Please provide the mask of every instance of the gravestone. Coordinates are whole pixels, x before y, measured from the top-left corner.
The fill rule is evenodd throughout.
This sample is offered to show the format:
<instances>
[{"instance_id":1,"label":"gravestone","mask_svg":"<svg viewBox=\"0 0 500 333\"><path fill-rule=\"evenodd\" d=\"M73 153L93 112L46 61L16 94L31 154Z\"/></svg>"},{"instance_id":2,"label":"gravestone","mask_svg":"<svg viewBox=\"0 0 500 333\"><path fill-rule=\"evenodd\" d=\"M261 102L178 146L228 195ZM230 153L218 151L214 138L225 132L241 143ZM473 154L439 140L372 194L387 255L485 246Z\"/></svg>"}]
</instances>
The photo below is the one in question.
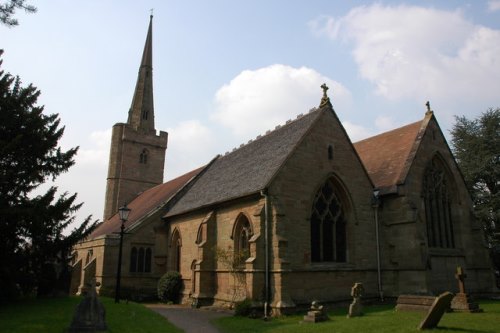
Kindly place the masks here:
<instances>
[{"instance_id":1,"label":"gravestone","mask_svg":"<svg viewBox=\"0 0 500 333\"><path fill-rule=\"evenodd\" d=\"M355 283L351 290L351 296L353 297L353 301L350 305L349 307L349 311L347 316L348 318L353 317L359 316L363 315L362 308L361 298L364 292L364 288L362 283Z\"/></svg>"},{"instance_id":2,"label":"gravestone","mask_svg":"<svg viewBox=\"0 0 500 333\"><path fill-rule=\"evenodd\" d=\"M432 296L416 295L400 295L397 300L396 311L423 311L427 312L432 305L436 297Z\"/></svg>"},{"instance_id":3,"label":"gravestone","mask_svg":"<svg viewBox=\"0 0 500 333\"><path fill-rule=\"evenodd\" d=\"M435 328L438 324L444 313L450 306L451 301L453 297L453 294L449 292L445 292L437 297L428 312L425 318L423 319L418 328L422 330Z\"/></svg>"},{"instance_id":4,"label":"gravestone","mask_svg":"<svg viewBox=\"0 0 500 333\"><path fill-rule=\"evenodd\" d=\"M325 310L323 306L319 304L320 303L316 301L312 301L311 307L307 314L307 315L304 316L304 321L306 322L310 322L314 323L328 320L328 317Z\"/></svg>"},{"instance_id":5,"label":"gravestone","mask_svg":"<svg viewBox=\"0 0 500 333\"><path fill-rule=\"evenodd\" d=\"M90 332L107 331L107 326L105 320L105 309L103 305L99 300L97 296L96 288L99 284L92 278L92 283L89 287L89 291L84 298L78 305L76 309L70 326L68 332L74 333L83 332Z\"/></svg>"},{"instance_id":6,"label":"gravestone","mask_svg":"<svg viewBox=\"0 0 500 333\"><path fill-rule=\"evenodd\" d=\"M466 293L465 288L465 283L464 281L467 276L461 266L457 266L457 272L455 276L458 282L459 291L451 301L451 310L458 312L472 312L470 313L482 312L482 309L479 308L478 304L474 302L471 296Z\"/></svg>"}]
</instances>

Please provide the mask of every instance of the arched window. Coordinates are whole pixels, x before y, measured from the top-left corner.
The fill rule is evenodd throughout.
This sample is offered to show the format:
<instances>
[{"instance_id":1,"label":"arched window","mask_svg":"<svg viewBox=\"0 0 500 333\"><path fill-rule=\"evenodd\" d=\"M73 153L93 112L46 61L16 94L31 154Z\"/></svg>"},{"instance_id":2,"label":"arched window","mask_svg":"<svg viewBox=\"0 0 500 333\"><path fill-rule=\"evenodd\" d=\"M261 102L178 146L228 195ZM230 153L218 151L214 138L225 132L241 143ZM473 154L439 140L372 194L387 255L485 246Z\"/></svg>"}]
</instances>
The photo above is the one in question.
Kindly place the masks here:
<instances>
[{"instance_id":1,"label":"arched window","mask_svg":"<svg viewBox=\"0 0 500 333\"><path fill-rule=\"evenodd\" d=\"M137 266L138 272L144 272L144 260L145 252L143 247L140 247L138 253L138 268Z\"/></svg>"},{"instance_id":2,"label":"arched window","mask_svg":"<svg viewBox=\"0 0 500 333\"><path fill-rule=\"evenodd\" d=\"M171 261L170 261L172 269L178 271L176 272L181 272L181 254L182 243L180 235L180 232L176 229L175 229L172 236L171 241L171 246L170 244L171 250Z\"/></svg>"},{"instance_id":3,"label":"arched window","mask_svg":"<svg viewBox=\"0 0 500 333\"><path fill-rule=\"evenodd\" d=\"M152 252L150 248L146 248L145 253L145 261L144 272L149 273L151 272L151 264Z\"/></svg>"},{"instance_id":4,"label":"arched window","mask_svg":"<svg viewBox=\"0 0 500 333\"><path fill-rule=\"evenodd\" d=\"M148 118L148 113L150 113L146 110L143 110L142 114L142 118L145 120L149 119Z\"/></svg>"},{"instance_id":5,"label":"arched window","mask_svg":"<svg viewBox=\"0 0 500 333\"><path fill-rule=\"evenodd\" d=\"M442 162L436 157L431 160L425 171L423 182L423 197L425 205L425 213L428 241L429 247L444 248L454 248L455 244L451 214L451 198L448 177Z\"/></svg>"},{"instance_id":6,"label":"arched window","mask_svg":"<svg viewBox=\"0 0 500 333\"><path fill-rule=\"evenodd\" d=\"M335 179L329 178L317 193L314 200L311 217L311 262L346 262L347 258L346 223L345 211L339 196L336 192Z\"/></svg>"},{"instance_id":7,"label":"arched window","mask_svg":"<svg viewBox=\"0 0 500 333\"><path fill-rule=\"evenodd\" d=\"M333 159L333 147L334 146L330 145L328 147L328 159L331 160Z\"/></svg>"},{"instance_id":8,"label":"arched window","mask_svg":"<svg viewBox=\"0 0 500 333\"><path fill-rule=\"evenodd\" d=\"M240 215L237 219L233 230L233 234L235 255L234 257L235 265L240 265L244 264L245 260L250 256L250 247L249 240L252 235L251 227L248 218L244 215Z\"/></svg>"},{"instance_id":9,"label":"arched window","mask_svg":"<svg viewBox=\"0 0 500 333\"><path fill-rule=\"evenodd\" d=\"M148 155L149 153L147 149L143 149L140 155L140 158L139 159L141 164L147 164L148 160Z\"/></svg>"},{"instance_id":10,"label":"arched window","mask_svg":"<svg viewBox=\"0 0 500 333\"><path fill-rule=\"evenodd\" d=\"M130 272L137 272L137 255L138 257L137 249L136 247L132 247L130 257Z\"/></svg>"},{"instance_id":11,"label":"arched window","mask_svg":"<svg viewBox=\"0 0 500 333\"><path fill-rule=\"evenodd\" d=\"M89 249L91 250L88 250L85 263L87 265L91 260L93 256L93 249Z\"/></svg>"}]
</instances>

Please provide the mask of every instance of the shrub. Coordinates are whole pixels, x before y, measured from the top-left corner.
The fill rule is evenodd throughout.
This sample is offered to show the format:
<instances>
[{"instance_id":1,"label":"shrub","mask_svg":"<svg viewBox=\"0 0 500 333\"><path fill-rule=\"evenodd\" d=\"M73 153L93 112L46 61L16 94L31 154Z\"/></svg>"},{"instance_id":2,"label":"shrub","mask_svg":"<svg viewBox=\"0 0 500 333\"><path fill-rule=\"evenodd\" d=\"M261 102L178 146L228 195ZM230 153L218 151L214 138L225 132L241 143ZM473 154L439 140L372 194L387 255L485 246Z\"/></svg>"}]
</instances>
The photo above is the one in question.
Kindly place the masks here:
<instances>
[{"instance_id":1,"label":"shrub","mask_svg":"<svg viewBox=\"0 0 500 333\"><path fill-rule=\"evenodd\" d=\"M169 271L161 277L157 285L158 297L161 301L166 302L177 302L182 286L182 281L180 273L173 271Z\"/></svg>"},{"instance_id":2,"label":"shrub","mask_svg":"<svg viewBox=\"0 0 500 333\"><path fill-rule=\"evenodd\" d=\"M238 302L236 302L235 309L235 315L238 316L248 316L251 314L252 308L252 301L249 299L245 299L245 300Z\"/></svg>"}]
</instances>

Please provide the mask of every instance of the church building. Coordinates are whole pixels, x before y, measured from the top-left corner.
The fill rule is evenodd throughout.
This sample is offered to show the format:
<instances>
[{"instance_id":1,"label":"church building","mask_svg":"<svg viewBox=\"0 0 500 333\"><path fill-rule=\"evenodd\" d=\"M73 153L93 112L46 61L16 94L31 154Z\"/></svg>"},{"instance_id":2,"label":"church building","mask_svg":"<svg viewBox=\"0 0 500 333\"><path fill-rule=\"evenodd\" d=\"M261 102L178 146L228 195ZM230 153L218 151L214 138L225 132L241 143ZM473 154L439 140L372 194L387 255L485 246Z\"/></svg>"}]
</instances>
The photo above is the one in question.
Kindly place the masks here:
<instances>
[{"instance_id":1,"label":"church building","mask_svg":"<svg viewBox=\"0 0 500 333\"><path fill-rule=\"evenodd\" d=\"M467 291L473 293L489 293L494 291L494 279L480 224L474 219L472 202L459 169L429 103L423 118L415 122L355 143L351 141L332 107L325 84L320 105L225 154L217 156L205 165L163 184L163 174L168 133L155 130L152 75L152 22L150 22L134 95L127 122L113 125L103 224L96 228L90 237L75 247L71 293L79 293L94 276L101 283L100 294L113 294L115 288L121 223L117 210L124 202L131 211L124 227L121 294L137 299L155 297L158 279L168 271L179 271L183 279L182 302L201 305L229 303L247 298L257 304L268 304L276 315L315 300L327 302L350 299L350 289L355 282L363 283L366 297L396 297L401 294L438 294L444 291L456 292L455 270L458 265L467 271Z\"/></svg>"}]
</instances>

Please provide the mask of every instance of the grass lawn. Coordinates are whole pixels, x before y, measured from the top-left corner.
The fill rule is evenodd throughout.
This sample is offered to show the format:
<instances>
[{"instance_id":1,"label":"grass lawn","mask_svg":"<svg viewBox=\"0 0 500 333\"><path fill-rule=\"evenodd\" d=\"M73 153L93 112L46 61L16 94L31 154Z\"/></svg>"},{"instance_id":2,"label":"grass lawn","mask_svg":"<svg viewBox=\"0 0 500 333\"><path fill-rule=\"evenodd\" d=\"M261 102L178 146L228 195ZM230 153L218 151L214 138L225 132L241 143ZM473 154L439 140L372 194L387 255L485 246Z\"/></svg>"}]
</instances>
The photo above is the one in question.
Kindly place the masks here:
<instances>
[{"instance_id":1,"label":"grass lawn","mask_svg":"<svg viewBox=\"0 0 500 333\"><path fill-rule=\"evenodd\" d=\"M260 319L251 319L239 317L230 317L218 319L214 322L222 332L227 333L263 332L270 333L319 332L349 333L370 332L374 333L385 332L418 332L417 327L426 314L422 312L395 312L392 305L366 307L364 316L355 318L347 318L347 309L339 309L329 312L330 321L315 324L301 323L304 314L279 318L274 318L266 322ZM485 312L472 314L468 313L445 313L437 328L434 332L455 332L489 333L500 332L500 301L481 301L480 306Z\"/></svg>"},{"instance_id":2,"label":"grass lawn","mask_svg":"<svg viewBox=\"0 0 500 333\"><path fill-rule=\"evenodd\" d=\"M23 300L0 306L0 333L32 333L62 333L68 328L71 322L75 308L82 298L79 297L67 297L63 298L37 299ZM139 333L160 333L183 332L171 324L163 317L139 304L131 302L115 304L113 299L104 297L100 297L106 309L106 320L108 327L108 332L113 333L126 333L130 332Z\"/></svg>"}]
</instances>

